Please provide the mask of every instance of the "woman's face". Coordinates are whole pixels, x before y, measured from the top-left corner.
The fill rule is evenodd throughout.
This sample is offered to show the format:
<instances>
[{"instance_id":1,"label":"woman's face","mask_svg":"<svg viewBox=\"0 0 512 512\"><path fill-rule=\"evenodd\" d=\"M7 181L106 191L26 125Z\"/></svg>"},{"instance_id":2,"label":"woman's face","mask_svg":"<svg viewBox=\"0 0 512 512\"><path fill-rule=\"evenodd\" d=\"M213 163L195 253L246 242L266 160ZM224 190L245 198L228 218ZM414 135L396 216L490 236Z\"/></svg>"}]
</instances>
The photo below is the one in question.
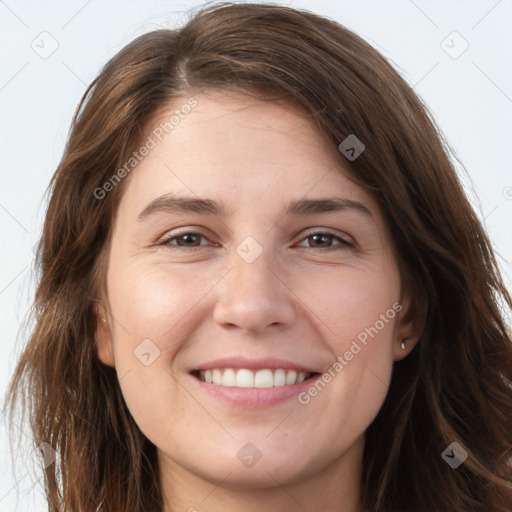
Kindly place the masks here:
<instances>
[{"instance_id":1,"label":"woman's face","mask_svg":"<svg viewBox=\"0 0 512 512\"><path fill-rule=\"evenodd\" d=\"M407 307L389 235L375 199L345 176L334 151L311 124L288 108L242 96L196 95L197 105L161 140L149 131L155 144L128 177L115 222L107 274L109 326L98 329L98 355L104 363L115 366L127 406L143 433L157 446L161 466L171 472L183 472L236 488L256 488L306 479L349 460L360 461L365 430L377 414L387 393L393 362L407 353L399 348L402 338L410 334L400 320ZM152 128L167 120L188 99L183 97L154 119Z\"/></svg>"}]
</instances>

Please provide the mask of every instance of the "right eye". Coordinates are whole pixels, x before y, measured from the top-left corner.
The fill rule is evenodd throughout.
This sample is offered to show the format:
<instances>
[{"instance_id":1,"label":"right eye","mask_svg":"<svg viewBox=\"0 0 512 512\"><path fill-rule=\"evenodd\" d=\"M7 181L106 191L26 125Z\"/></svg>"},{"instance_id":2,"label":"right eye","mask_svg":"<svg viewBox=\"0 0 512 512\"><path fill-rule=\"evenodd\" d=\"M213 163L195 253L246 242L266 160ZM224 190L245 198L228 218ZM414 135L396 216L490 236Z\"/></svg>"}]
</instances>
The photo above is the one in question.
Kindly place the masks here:
<instances>
[{"instance_id":1,"label":"right eye","mask_svg":"<svg viewBox=\"0 0 512 512\"><path fill-rule=\"evenodd\" d=\"M192 249L208 244L196 244L201 238L208 239L200 233L189 231L167 237L157 244L160 246L176 246L172 249L177 248L181 249L187 247ZM177 244L172 242L177 241Z\"/></svg>"}]
</instances>

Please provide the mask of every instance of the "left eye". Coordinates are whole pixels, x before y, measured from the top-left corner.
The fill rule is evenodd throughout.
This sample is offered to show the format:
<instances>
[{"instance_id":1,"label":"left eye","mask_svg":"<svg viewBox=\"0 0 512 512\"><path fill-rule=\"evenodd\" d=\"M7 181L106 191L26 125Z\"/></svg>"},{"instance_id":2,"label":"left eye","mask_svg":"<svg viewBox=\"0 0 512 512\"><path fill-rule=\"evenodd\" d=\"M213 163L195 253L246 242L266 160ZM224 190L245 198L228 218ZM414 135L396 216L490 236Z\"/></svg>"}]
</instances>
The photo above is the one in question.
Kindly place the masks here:
<instances>
[{"instance_id":1,"label":"left eye","mask_svg":"<svg viewBox=\"0 0 512 512\"><path fill-rule=\"evenodd\" d=\"M314 244L322 244L311 247L305 247L309 249L319 249L323 250L338 249L340 250L355 246L354 244L343 238L332 233L326 232L313 232L306 235L301 241L313 241ZM207 241L207 238L199 233L193 232L187 232L169 237L161 241L158 245L171 246L176 246L182 248L194 248L206 245L208 245L199 243L201 238ZM339 241L338 247L334 246L325 247L325 243L333 242L334 238Z\"/></svg>"},{"instance_id":2,"label":"left eye","mask_svg":"<svg viewBox=\"0 0 512 512\"><path fill-rule=\"evenodd\" d=\"M303 240L313 240L315 244L319 243L322 244L322 240L331 240L337 239L340 243L338 247L335 246L325 247L318 246L314 247L307 247L313 249L317 248L326 250L335 249L341 250L355 246L351 242L339 236L332 233L326 232L313 232L308 234Z\"/></svg>"}]
</instances>

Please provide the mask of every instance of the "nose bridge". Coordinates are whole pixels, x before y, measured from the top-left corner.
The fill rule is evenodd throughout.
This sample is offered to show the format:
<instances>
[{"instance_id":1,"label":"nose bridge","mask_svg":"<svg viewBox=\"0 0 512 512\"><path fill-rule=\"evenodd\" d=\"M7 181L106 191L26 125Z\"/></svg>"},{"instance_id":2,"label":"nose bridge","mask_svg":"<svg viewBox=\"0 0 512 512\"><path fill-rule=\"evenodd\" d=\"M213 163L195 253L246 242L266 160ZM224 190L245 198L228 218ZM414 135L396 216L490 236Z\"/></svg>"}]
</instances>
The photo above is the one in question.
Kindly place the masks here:
<instances>
[{"instance_id":1,"label":"nose bridge","mask_svg":"<svg viewBox=\"0 0 512 512\"><path fill-rule=\"evenodd\" d=\"M232 277L237 293L240 297L246 295L250 298L251 296L260 302L269 299L275 294L276 280L275 274L272 270L278 267L274 258L274 253L270 247L271 241L271 236L265 236L265 248L254 236L250 235L244 238L236 247L234 252L231 256L232 270ZM261 240L263 235L256 235Z\"/></svg>"},{"instance_id":2,"label":"nose bridge","mask_svg":"<svg viewBox=\"0 0 512 512\"><path fill-rule=\"evenodd\" d=\"M219 300L216 306L215 317L218 322L224 324L234 324L245 330L259 331L272 324L285 324L293 321L294 310L290 294L280 278L276 276L280 265L275 259L273 250L264 247L256 238L257 236L261 239L263 235L251 236L245 237L235 248L231 256L230 264L231 270L221 284L219 292ZM268 245L272 237L268 235L265 239Z\"/></svg>"}]
</instances>

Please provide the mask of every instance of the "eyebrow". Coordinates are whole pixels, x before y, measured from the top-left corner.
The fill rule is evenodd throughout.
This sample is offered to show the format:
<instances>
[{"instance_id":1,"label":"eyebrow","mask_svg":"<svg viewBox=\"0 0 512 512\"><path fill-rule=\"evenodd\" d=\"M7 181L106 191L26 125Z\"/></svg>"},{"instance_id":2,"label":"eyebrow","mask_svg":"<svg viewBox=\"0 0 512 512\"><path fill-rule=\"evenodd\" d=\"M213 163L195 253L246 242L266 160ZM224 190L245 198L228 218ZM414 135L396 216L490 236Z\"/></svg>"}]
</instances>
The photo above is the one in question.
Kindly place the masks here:
<instances>
[{"instance_id":1,"label":"eyebrow","mask_svg":"<svg viewBox=\"0 0 512 512\"><path fill-rule=\"evenodd\" d=\"M159 197L150 202L138 216L138 221L142 222L148 219L153 213L162 211L173 212L192 212L207 215L212 215L224 218L230 215L222 203L218 203L211 199L188 196L178 196L171 193ZM346 198L336 197L324 197L326 198L303 199L290 202L285 208L283 212L283 216L290 215L307 215L327 213L343 211L353 211L364 215L373 218L372 214L368 208L360 202Z\"/></svg>"}]
</instances>

